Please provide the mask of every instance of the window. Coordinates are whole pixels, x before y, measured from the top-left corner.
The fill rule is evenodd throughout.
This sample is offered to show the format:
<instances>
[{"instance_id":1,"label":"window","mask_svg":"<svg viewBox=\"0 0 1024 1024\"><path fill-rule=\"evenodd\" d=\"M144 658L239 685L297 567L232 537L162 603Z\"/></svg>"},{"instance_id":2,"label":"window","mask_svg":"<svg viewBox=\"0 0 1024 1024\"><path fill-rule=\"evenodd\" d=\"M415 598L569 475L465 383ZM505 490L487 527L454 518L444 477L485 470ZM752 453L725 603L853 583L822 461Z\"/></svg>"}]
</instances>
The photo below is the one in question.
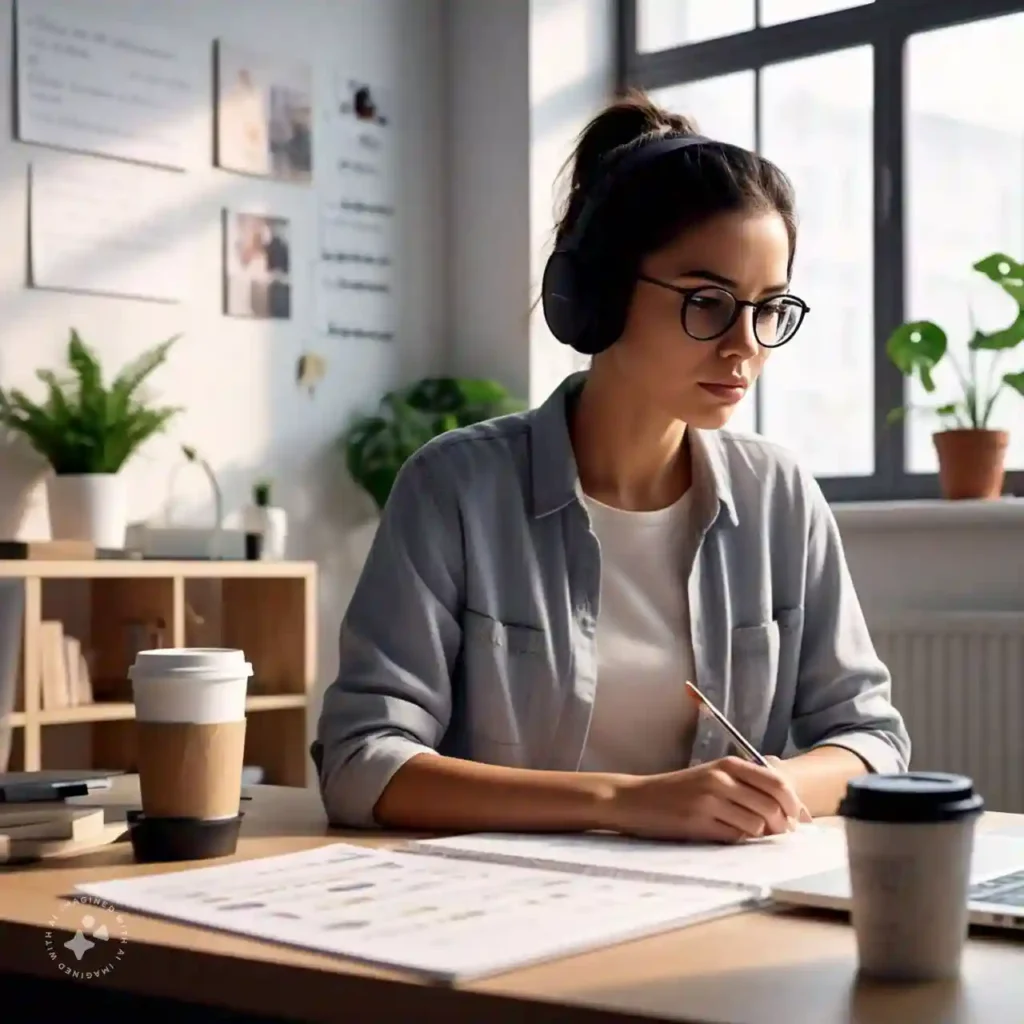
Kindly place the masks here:
<instances>
[{"instance_id":1,"label":"window","mask_svg":"<svg viewBox=\"0 0 1024 1024\"><path fill-rule=\"evenodd\" d=\"M972 316L982 330L1002 327L1013 318L1014 303L984 281L970 281L965 271L982 256L999 250L1020 259L1024 256L1024 106L1014 98L1010 83L1024 83L1019 64L1024 50L1024 13L914 35L907 44L906 206L907 214L907 305L910 318L936 320L947 332L955 357L966 368ZM907 461L910 472L935 472L937 462L930 434L938 427L934 415L914 414L907 422ZM1019 395L1004 389L992 410L991 426L1005 428L1024 423L1024 406ZM1007 466L1024 470L1024 430L1011 431ZM957 388L954 367L940 365L936 383L940 393ZM907 398L924 407L930 400L916 380ZM979 353L980 380L989 381L992 360ZM1017 349L1004 369L1024 368L1024 349Z\"/></svg>"},{"instance_id":2,"label":"window","mask_svg":"<svg viewBox=\"0 0 1024 1024\"><path fill-rule=\"evenodd\" d=\"M902 426L886 423L893 407L928 404L918 385L906 383L884 352L890 330L907 318L934 319L946 328L954 355L965 364L971 322L984 330L1006 325L1015 306L970 268L976 260L999 249L1024 262L1024 118L1018 55L1024 50L1024 12L1015 0L717 0L620 0L620 84L645 87L660 104L694 117L704 133L758 150L779 164L795 182L801 232L791 287L813 309L795 341L771 356L757 390L736 413L738 429L755 429L795 450L834 500L915 498L938 495L933 435L938 419L927 411L914 411ZM1007 491L1024 495L1024 429L1011 430ZM1024 401L1006 390L993 407L992 427L1024 425ZM956 388L955 369L948 365L936 380L939 390ZM1024 346L1005 359L1005 370L1024 369Z\"/></svg>"},{"instance_id":3,"label":"window","mask_svg":"<svg viewBox=\"0 0 1024 1024\"><path fill-rule=\"evenodd\" d=\"M860 47L773 65L762 71L760 92L761 152L787 170L797 192L800 228L791 290L812 308L794 341L770 356L763 375L762 428L765 434L801 453L807 466L820 477L870 476L874 473L872 223L873 219L872 138L872 48Z\"/></svg>"}]
</instances>

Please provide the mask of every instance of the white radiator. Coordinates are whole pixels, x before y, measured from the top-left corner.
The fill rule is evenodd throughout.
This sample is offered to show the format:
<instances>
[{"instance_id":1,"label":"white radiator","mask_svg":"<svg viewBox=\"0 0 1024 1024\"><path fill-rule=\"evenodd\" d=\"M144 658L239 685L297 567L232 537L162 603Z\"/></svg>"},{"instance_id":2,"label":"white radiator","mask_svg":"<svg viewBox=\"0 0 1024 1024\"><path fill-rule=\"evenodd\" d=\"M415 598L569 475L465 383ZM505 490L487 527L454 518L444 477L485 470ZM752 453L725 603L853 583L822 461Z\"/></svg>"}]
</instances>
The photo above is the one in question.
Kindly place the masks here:
<instances>
[{"instance_id":1,"label":"white radiator","mask_svg":"<svg viewBox=\"0 0 1024 1024\"><path fill-rule=\"evenodd\" d=\"M885 621L871 623L871 633L879 654L893 676L893 701L904 717L912 740L912 769L950 771L970 775L991 810L1024 813L1024 612L921 612L896 614Z\"/></svg>"}]
</instances>

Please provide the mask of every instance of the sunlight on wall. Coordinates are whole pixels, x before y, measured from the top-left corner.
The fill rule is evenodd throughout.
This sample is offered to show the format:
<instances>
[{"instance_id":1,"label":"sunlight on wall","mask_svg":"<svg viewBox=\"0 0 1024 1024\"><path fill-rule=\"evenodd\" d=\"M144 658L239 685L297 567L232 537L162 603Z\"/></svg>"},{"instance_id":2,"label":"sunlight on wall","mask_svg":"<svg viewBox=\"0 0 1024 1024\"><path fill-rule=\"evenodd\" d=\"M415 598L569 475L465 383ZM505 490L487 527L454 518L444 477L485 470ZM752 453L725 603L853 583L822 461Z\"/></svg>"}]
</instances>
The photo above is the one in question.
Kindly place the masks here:
<instances>
[{"instance_id":1,"label":"sunlight on wall","mask_svg":"<svg viewBox=\"0 0 1024 1024\"><path fill-rule=\"evenodd\" d=\"M40 395L37 368L62 367L69 329L74 326L98 352L108 375L150 346L174 334L182 334L166 365L152 376L149 390L155 401L185 408L165 436L150 441L126 467L133 520L162 516L172 475L176 520L209 523L210 495L202 475L175 471L182 442L194 445L219 473L229 511L246 503L254 478L267 474L279 482L276 495L300 523L309 518L310 533L322 532L324 476L344 473L334 442L355 411L371 406L407 365L434 366L442 343L441 268L418 253L436 250L437 235L414 195L399 201L399 263L403 264L400 324L402 340L393 345L321 340L315 336L311 273L317 242L317 188L232 174L212 167L213 110L211 105L187 114L198 158L187 173L144 169L174 185L171 197L154 205L153 220L136 228L165 234L187 276L185 303L172 304L26 288L27 166L59 173L74 160L107 161L100 157L73 157L52 149L10 142L0 145L0 216L12 229L0 256L0 382ZM303 0L301 12L276 0L250 0L243 19L228 2L104 0L104 17L160 25L195 37L208 55L217 37L258 52L310 60L321 104L337 67L378 81L395 94L395 120L412 127L395 157L411 150L420 180L414 192L432 191L430 175L439 172L439 16L408 0L371 0L334 6ZM291 222L293 319L277 321L223 316L223 208L280 215ZM295 386L297 356L311 348L327 356L328 372L314 399ZM21 534L29 538L48 535L44 491L39 487ZM11 47L11 2L0 2L0 46ZM307 537L298 532L296 556L308 556ZM331 510L335 532L348 513ZM2 100L11 104L9 75ZM399 173L400 192L408 177Z\"/></svg>"},{"instance_id":2,"label":"sunlight on wall","mask_svg":"<svg viewBox=\"0 0 1024 1024\"><path fill-rule=\"evenodd\" d=\"M561 201L555 183L565 161L570 157L577 135L593 115L610 100L614 84L614 5L611 0L533 0L531 7L530 42L530 202L531 299L538 298L544 266L552 247L556 201ZM585 360L552 337L538 304L531 319L530 356L530 400L534 405L542 401L566 375L585 364Z\"/></svg>"}]
</instances>

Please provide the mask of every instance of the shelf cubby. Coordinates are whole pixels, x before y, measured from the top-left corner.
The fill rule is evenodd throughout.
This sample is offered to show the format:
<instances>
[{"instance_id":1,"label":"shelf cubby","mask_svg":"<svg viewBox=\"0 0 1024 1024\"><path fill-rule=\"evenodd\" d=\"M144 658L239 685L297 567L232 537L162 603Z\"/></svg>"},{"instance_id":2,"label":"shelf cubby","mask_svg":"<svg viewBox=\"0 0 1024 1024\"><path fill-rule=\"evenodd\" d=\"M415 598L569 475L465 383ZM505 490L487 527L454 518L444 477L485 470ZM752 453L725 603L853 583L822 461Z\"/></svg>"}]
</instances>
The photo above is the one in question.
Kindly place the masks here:
<instances>
[{"instance_id":1,"label":"shelf cubby","mask_svg":"<svg viewBox=\"0 0 1024 1024\"><path fill-rule=\"evenodd\" d=\"M135 728L128 669L138 650L154 646L240 647L254 667L247 703L246 765L262 767L267 784L305 786L308 773L308 704L316 673L316 566L307 562L172 562L105 560L101 561L0 561L0 599L20 601L23 622L11 727L10 770L84 768L132 770L135 766ZM92 690L89 702L61 704L44 699L44 663L55 625L84 657Z\"/></svg>"}]
</instances>

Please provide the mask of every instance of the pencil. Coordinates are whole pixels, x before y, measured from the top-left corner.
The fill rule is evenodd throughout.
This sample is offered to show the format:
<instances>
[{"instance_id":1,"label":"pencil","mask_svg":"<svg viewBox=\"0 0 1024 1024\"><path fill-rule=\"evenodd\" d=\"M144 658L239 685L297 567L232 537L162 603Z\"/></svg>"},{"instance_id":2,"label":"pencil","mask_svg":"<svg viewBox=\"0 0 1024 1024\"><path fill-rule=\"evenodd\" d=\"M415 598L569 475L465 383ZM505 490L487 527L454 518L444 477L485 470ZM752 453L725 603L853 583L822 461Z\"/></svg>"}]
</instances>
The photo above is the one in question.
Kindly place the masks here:
<instances>
[{"instance_id":1,"label":"pencil","mask_svg":"<svg viewBox=\"0 0 1024 1024\"><path fill-rule=\"evenodd\" d=\"M714 705L696 686L687 680L685 684L689 696L700 706L706 709L711 715L753 762L765 768L771 767L764 757Z\"/></svg>"}]
</instances>

